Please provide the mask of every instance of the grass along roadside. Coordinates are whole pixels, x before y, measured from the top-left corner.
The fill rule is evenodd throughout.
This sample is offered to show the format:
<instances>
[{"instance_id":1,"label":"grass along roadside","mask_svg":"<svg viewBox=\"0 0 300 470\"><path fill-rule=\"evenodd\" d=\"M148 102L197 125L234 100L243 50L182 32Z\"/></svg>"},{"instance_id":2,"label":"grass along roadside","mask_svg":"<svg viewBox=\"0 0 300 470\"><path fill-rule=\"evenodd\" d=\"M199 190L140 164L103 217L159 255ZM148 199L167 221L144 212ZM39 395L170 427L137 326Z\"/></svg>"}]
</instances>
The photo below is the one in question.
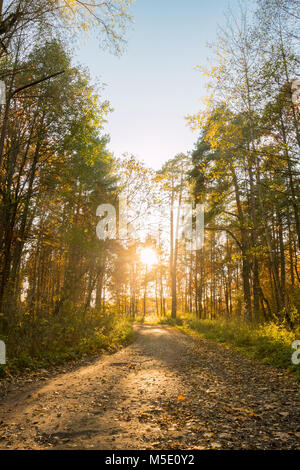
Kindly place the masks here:
<instances>
[{"instance_id":1,"label":"grass along roadside","mask_svg":"<svg viewBox=\"0 0 300 470\"><path fill-rule=\"evenodd\" d=\"M0 379L18 374L24 371L37 370L79 360L85 357L98 355L104 352L113 352L124 346L130 344L134 336L133 323L127 318L115 313L105 315L95 314L91 312L83 318L77 314L69 315L55 323L49 322L42 322L32 330L30 325L22 325L22 328L7 337L1 336L0 337L6 343L7 355L6 365L0 365Z\"/></svg>"},{"instance_id":2,"label":"grass along roadside","mask_svg":"<svg viewBox=\"0 0 300 470\"><path fill-rule=\"evenodd\" d=\"M300 331L290 331L283 326L270 323L263 325L251 325L241 324L234 322L211 320L202 320L196 319L190 316L184 316L175 321L170 318L160 320L160 324L167 324L174 327L180 331L226 345L247 356L258 360L262 363L285 369L295 374L298 380L300 380L300 365L294 365L292 362L292 355L294 351L291 344L296 340L300 340Z\"/></svg>"}]
</instances>

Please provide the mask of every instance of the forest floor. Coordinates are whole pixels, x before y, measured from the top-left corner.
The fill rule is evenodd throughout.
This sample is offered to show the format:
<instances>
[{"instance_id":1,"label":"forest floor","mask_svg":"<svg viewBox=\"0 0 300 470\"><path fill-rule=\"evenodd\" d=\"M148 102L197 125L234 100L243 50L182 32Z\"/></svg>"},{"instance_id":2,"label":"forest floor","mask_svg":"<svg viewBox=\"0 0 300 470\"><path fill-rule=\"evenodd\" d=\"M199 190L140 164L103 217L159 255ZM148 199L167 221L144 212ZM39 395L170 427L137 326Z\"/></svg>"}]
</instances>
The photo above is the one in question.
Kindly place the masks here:
<instances>
[{"instance_id":1,"label":"forest floor","mask_svg":"<svg viewBox=\"0 0 300 470\"><path fill-rule=\"evenodd\" d=\"M26 379L3 384L0 390L0 449L203 449L300 449L300 400L299 385L288 373L258 363L224 346L202 339L195 338L165 326L155 325L136 325L136 340L128 347L112 355L106 355L83 362L76 366L64 366L54 371L44 370L38 377L29 375Z\"/></svg>"}]
</instances>

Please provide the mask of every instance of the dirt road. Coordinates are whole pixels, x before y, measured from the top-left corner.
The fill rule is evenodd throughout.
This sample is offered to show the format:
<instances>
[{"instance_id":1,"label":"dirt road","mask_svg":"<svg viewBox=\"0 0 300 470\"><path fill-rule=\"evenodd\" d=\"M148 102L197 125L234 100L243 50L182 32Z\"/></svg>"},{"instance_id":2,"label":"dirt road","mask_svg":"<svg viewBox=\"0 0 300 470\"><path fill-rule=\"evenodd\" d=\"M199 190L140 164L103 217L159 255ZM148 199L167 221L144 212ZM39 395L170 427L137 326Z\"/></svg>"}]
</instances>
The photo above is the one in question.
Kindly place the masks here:
<instances>
[{"instance_id":1,"label":"dirt road","mask_svg":"<svg viewBox=\"0 0 300 470\"><path fill-rule=\"evenodd\" d=\"M103 356L81 366L66 368L58 373L44 371L43 377L18 387L12 383L1 398L0 415L0 449L231 449L300 449L299 385L286 374L265 366L260 365L222 346L190 337L166 327L145 325L137 327L136 341L131 345L113 355Z\"/></svg>"}]
</instances>

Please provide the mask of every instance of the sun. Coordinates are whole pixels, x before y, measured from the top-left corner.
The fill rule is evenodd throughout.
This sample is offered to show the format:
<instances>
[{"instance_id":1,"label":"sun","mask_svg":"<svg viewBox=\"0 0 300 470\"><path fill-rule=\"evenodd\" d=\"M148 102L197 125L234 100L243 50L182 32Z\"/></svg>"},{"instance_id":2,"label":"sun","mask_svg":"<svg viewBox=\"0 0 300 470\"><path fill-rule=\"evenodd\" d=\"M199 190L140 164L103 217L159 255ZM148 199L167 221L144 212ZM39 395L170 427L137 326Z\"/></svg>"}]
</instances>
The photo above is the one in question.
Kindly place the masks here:
<instances>
[{"instance_id":1,"label":"sun","mask_svg":"<svg viewBox=\"0 0 300 470\"><path fill-rule=\"evenodd\" d=\"M152 249L150 248L146 248L141 251L140 256L141 261L149 267L151 267L155 264L157 264L158 260L156 252Z\"/></svg>"}]
</instances>

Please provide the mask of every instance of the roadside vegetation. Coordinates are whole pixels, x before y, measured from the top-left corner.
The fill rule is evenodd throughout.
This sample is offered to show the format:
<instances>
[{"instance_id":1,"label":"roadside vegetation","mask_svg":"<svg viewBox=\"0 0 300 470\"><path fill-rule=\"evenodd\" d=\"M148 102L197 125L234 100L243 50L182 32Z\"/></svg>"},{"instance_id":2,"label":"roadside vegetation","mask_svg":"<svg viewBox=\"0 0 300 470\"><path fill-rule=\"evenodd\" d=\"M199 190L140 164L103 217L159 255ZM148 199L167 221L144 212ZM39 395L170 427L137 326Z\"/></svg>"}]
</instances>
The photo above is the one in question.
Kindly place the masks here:
<instances>
[{"instance_id":1,"label":"roadside vegetation","mask_svg":"<svg viewBox=\"0 0 300 470\"><path fill-rule=\"evenodd\" d=\"M133 337L133 326L130 320L113 311L103 314L91 309L83 316L75 312L67 314L55 319L42 319L32 325L30 319L17 327L14 334L0 338L5 341L9 353L6 365L0 366L0 378L30 369L32 370L60 364L68 361L77 360L85 356L99 355L103 352L114 352L119 348L130 343Z\"/></svg>"},{"instance_id":2,"label":"roadside vegetation","mask_svg":"<svg viewBox=\"0 0 300 470\"><path fill-rule=\"evenodd\" d=\"M263 324L248 324L237 321L198 319L190 315L183 315L174 320L170 317L163 318L158 320L159 323L169 325L188 334L226 345L241 353L266 364L285 369L296 374L297 378L300 379L300 366L292 364L291 358L294 351L291 346L294 341L300 338L300 330L295 330L291 331L286 325L272 322ZM155 318L151 318L152 323Z\"/></svg>"}]
</instances>

